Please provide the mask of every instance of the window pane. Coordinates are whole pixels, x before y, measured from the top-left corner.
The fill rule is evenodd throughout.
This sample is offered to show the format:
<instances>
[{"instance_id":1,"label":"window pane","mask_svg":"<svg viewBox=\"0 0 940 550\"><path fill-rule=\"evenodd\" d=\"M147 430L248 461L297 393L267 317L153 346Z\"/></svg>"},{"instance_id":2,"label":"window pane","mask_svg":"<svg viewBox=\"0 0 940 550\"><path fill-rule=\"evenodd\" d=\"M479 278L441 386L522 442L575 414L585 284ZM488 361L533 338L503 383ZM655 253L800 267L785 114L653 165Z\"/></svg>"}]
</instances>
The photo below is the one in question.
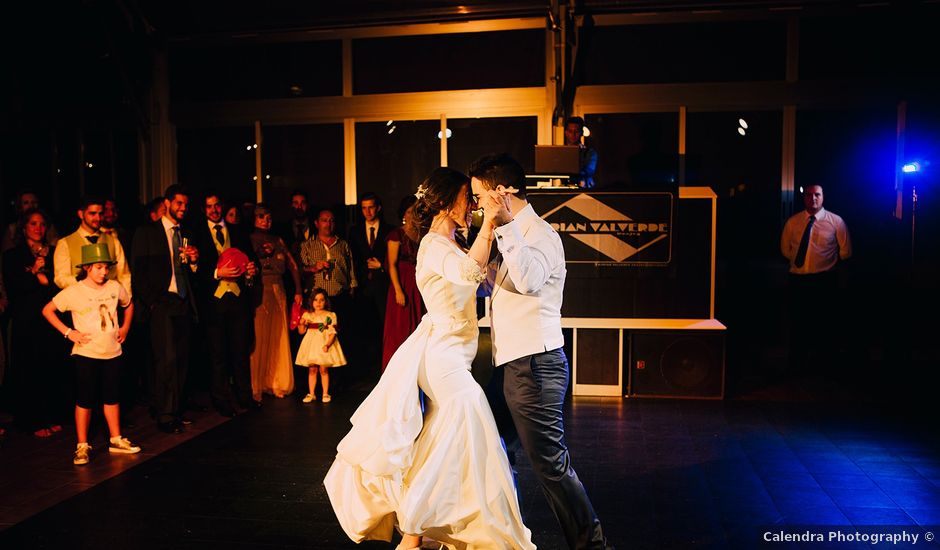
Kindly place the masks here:
<instances>
[{"instance_id":1,"label":"window pane","mask_svg":"<svg viewBox=\"0 0 940 550\"><path fill-rule=\"evenodd\" d=\"M938 10L924 8L921 13L913 11L901 13L891 9L871 9L862 14L800 19L800 79L860 78L871 79L894 77L924 78L924 68L935 65L936 26Z\"/></svg>"},{"instance_id":2,"label":"window pane","mask_svg":"<svg viewBox=\"0 0 940 550\"><path fill-rule=\"evenodd\" d=\"M139 209L140 201L138 142L138 134L135 128L114 130L114 151L115 181L116 193L115 199L120 209L120 224L128 228L136 226L141 220Z\"/></svg>"},{"instance_id":3,"label":"window pane","mask_svg":"<svg viewBox=\"0 0 940 550\"><path fill-rule=\"evenodd\" d=\"M856 259L860 260L870 248L866 241L880 238L885 234L882 225L890 221L895 199L894 183L896 148L896 109L892 106L881 109L857 110L806 110L797 112L797 145L795 161L795 183L794 212L804 209L799 188L815 183L822 185L824 190L824 207L841 216L845 221L852 236Z\"/></svg>"},{"instance_id":4,"label":"window pane","mask_svg":"<svg viewBox=\"0 0 940 550\"><path fill-rule=\"evenodd\" d=\"M78 221L74 214L74 208L81 198L80 175L81 168L80 163L81 158L78 131L73 128L55 132L57 170L55 182L55 186L52 190L52 196L40 196L41 203L44 207L53 211L51 215L56 217L56 223L61 235L67 234L77 227Z\"/></svg>"},{"instance_id":5,"label":"window pane","mask_svg":"<svg viewBox=\"0 0 940 550\"><path fill-rule=\"evenodd\" d=\"M718 196L720 214L718 218L719 255L723 258L778 258L781 190L782 111L759 111L755 112L735 112L687 113L686 186L710 186ZM740 132L739 118L748 126L743 136Z\"/></svg>"},{"instance_id":6,"label":"window pane","mask_svg":"<svg viewBox=\"0 0 940 550\"><path fill-rule=\"evenodd\" d=\"M586 122L591 134L584 143L598 152L598 163L595 181L598 187L614 189L639 186L643 187L669 185L676 185L678 181L678 113L642 113L586 115Z\"/></svg>"},{"instance_id":7,"label":"window pane","mask_svg":"<svg viewBox=\"0 0 940 550\"><path fill-rule=\"evenodd\" d=\"M919 322L925 315L906 315L912 304L926 314L936 304L908 288L911 259L911 238L910 211L906 210L904 223L892 217L895 204L894 178L895 174L897 112L895 106L886 104L885 108L833 110L802 110L797 112L795 172L797 189L816 183L823 185L825 209L843 217L852 240L852 259L840 268L840 289L818 299L821 306L832 310L841 326L830 322L824 332L835 338L851 333L851 341L847 341L848 364L865 366L868 350L884 348L886 365L909 365L891 358L909 352L913 343L936 337L935 331L923 331L931 324ZM796 194L794 211L803 210L803 200ZM919 203L917 223L921 222Z\"/></svg>"},{"instance_id":8,"label":"window pane","mask_svg":"<svg viewBox=\"0 0 940 550\"><path fill-rule=\"evenodd\" d=\"M394 215L402 198L415 192L416 188L431 171L440 165L440 143L437 137L440 127L440 120L424 121L393 121L390 126L386 122L356 123L356 153L357 187L360 194L367 191L374 191L379 195L384 205L386 221L397 223Z\"/></svg>"},{"instance_id":9,"label":"window pane","mask_svg":"<svg viewBox=\"0 0 940 550\"><path fill-rule=\"evenodd\" d=\"M534 172L534 146L537 141L537 117L509 117L505 118L461 119L448 119L448 128L453 132L448 142L448 165L466 173L471 163L482 155L497 153L508 153L518 160L528 174Z\"/></svg>"},{"instance_id":10,"label":"window pane","mask_svg":"<svg viewBox=\"0 0 940 550\"><path fill-rule=\"evenodd\" d=\"M587 61L584 67L584 84L675 83L780 80L785 77L786 25L781 21L733 22L619 26L597 27L587 45Z\"/></svg>"},{"instance_id":11,"label":"window pane","mask_svg":"<svg viewBox=\"0 0 940 550\"><path fill-rule=\"evenodd\" d=\"M315 42L280 44L252 44L218 47L181 47L170 50L170 82L173 99L195 101L254 99L342 95L342 54L340 41L320 41Z\"/></svg>"},{"instance_id":12,"label":"window pane","mask_svg":"<svg viewBox=\"0 0 940 550\"><path fill-rule=\"evenodd\" d=\"M353 41L354 93L359 94L543 86L545 61L544 46L545 32L541 30L491 32L365 39Z\"/></svg>"},{"instance_id":13,"label":"window pane","mask_svg":"<svg viewBox=\"0 0 940 550\"><path fill-rule=\"evenodd\" d=\"M344 148L342 124L263 126L262 168L265 175L263 190L264 201L270 206L275 220L289 220L291 215L290 204L291 195L295 189L301 189L308 193L310 208L325 206L335 208L338 219L342 214L344 203Z\"/></svg>"},{"instance_id":14,"label":"window pane","mask_svg":"<svg viewBox=\"0 0 940 550\"><path fill-rule=\"evenodd\" d=\"M41 207L50 215L62 210L53 200L55 195L75 190L74 202L65 202L70 212L74 210L73 206L77 203L77 193L78 185L77 174L72 177L75 167L71 166L67 177L62 172L54 173L55 163L57 159L61 171L63 158L63 148L69 148L74 151L79 149L75 133L57 133L44 128L18 127L15 132L7 132L0 139L2 150L2 161L0 165L0 191L4 206L0 211L2 218L0 228L6 229L6 224L16 222L18 214L14 204L17 193L24 189L30 189L38 195ZM72 212L67 221L69 226L74 225L78 222ZM58 151L58 159L53 156L53 151ZM58 228L62 229L63 225L57 222Z\"/></svg>"},{"instance_id":15,"label":"window pane","mask_svg":"<svg viewBox=\"0 0 940 550\"><path fill-rule=\"evenodd\" d=\"M177 133L178 149L179 181L189 187L195 196L191 198L198 204L199 196L208 189L212 189L225 195L224 199L237 203L256 200L256 185L253 179L255 175L255 150L250 148L254 143L254 127L235 127L196 129L179 129ZM201 209L190 210L189 215L198 214Z\"/></svg>"},{"instance_id":16,"label":"window pane","mask_svg":"<svg viewBox=\"0 0 940 550\"><path fill-rule=\"evenodd\" d=\"M111 196L111 165L112 159L110 150L108 132L104 130L84 130L82 134L82 140L84 163L83 170L85 194L98 197Z\"/></svg>"}]
</instances>

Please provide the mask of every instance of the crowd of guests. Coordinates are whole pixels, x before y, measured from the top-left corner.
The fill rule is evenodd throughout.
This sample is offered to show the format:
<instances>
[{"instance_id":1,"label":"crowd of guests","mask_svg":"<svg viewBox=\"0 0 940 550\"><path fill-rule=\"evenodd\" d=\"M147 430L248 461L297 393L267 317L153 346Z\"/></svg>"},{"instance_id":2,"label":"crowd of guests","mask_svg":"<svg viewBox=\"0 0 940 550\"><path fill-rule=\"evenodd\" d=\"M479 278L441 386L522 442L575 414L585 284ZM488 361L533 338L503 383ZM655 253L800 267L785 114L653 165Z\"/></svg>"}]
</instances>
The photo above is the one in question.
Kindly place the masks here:
<instances>
[{"instance_id":1,"label":"crowd of guests","mask_svg":"<svg viewBox=\"0 0 940 550\"><path fill-rule=\"evenodd\" d=\"M332 388L374 383L388 359L419 323L424 310L415 280L417 236L384 220L381 199L374 193L364 193L359 200L360 221L340 236L336 212L329 208L311 207L307 194L299 189L291 197L291 219L275 220L266 204L230 204L214 189L196 194L179 184L143 206L143 219L137 224L120 223L117 205L111 198L85 197L76 206L78 228L61 237L34 192L25 190L16 195L15 220L4 230L0 308L4 318L0 354L3 410L11 412L15 425L39 438L54 436L74 416L77 440L74 464L88 463L90 412L101 404L110 437L110 452L131 453L141 450L121 433L120 407L145 406L161 432L181 434L192 421L186 411L214 409L226 418L261 407L265 393L279 399L295 394L305 403L331 401L330 369L350 364ZM401 203L396 223L408 219L414 196ZM307 385L295 380L295 371L307 373Z\"/></svg>"}]
</instances>

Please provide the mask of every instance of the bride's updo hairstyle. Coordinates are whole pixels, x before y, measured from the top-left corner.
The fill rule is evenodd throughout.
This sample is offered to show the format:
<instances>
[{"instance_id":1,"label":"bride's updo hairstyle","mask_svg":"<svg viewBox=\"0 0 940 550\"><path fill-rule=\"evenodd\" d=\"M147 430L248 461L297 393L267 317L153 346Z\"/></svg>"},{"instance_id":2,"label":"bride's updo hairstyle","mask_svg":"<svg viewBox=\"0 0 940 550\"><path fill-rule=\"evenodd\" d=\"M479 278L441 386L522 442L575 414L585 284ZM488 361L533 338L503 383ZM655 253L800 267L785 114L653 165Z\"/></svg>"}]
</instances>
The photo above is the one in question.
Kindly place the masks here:
<instances>
[{"instance_id":1,"label":"bride's updo hairstyle","mask_svg":"<svg viewBox=\"0 0 940 550\"><path fill-rule=\"evenodd\" d=\"M433 218L439 213L453 208L459 197L461 192L467 193L469 198L469 192L463 188L470 183L470 178L464 174L451 168L439 167L432 171L419 187L415 195L417 200L413 207L413 213L411 223L411 230L422 237L429 232Z\"/></svg>"}]
</instances>

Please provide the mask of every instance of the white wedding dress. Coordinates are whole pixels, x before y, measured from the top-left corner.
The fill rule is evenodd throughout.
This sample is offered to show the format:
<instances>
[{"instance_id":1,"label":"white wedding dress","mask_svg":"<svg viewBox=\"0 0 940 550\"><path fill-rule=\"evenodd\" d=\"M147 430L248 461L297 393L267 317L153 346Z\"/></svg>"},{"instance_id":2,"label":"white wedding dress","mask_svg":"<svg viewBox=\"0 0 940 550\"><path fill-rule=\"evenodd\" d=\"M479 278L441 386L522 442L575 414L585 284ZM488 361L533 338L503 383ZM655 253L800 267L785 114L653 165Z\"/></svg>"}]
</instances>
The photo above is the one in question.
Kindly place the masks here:
<instances>
[{"instance_id":1,"label":"white wedding dress","mask_svg":"<svg viewBox=\"0 0 940 550\"><path fill-rule=\"evenodd\" d=\"M422 239L417 257L416 280L428 311L413 334L397 350L377 385L351 418L353 428L339 444L337 456L324 481L335 514L347 535L357 543L363 540L391 540L396 524L400 532L428 537L456 549L534 549L530 530L523 524L509 464L485 395L470 373L470 364L476 353L478 334L475 297L480 278L480 268L458 247L440 234L430 233ZM419 401L419 386L426 396L424 414Z\"/></svg>"}]
</instances>

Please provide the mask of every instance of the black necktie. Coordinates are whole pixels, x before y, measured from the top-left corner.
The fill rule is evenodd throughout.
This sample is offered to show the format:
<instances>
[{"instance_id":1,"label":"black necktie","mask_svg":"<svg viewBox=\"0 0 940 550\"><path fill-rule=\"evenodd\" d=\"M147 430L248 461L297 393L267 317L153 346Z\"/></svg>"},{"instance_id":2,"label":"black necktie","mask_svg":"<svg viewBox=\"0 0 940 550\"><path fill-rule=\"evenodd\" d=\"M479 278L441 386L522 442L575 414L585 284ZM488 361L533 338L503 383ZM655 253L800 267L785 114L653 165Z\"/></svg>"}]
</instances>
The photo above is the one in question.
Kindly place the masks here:
<instances>
[{"instance_id":1,"label":"black necktie","mask_svg":"<svg viewBox=\"0 0 940 550\"><path fill-rule=\"evenodd\" d=\"M216 239L220 246L224 246L225 242L225 238L221 224L214 224L215 235Z\"/></svg>"},{"instance_id":2,"label":"black necktie","mask_svg":"<svg viewBox=\"0 0 940 550\"><path fill-rule=\"evenodd\" d=\"M172 238L173 246L173 267L176 280L177 292L181 298L186 298L187 294L186 278L184 273L179 249L182 247L182 240L179 226L172 226L173 234Z\"/></svg>"},{"instance_id":3,"label":"black necktie","mask_svg":"<svg viewBox=\"0 0 940 550\"><path fill-rule=\"evenodd\" d=\"M369 228L369 241L368 243L370 248L372 248L375 240L376 232L376 228L373 226Z\"/></svg>"},{"instance_id":4,"label":"black necktie","mask_svg":"<svg viewBox=\"0 0 940 550\"><path fill-rule=\"evenodd\" d=\"M91 244L96 244L99 238L99 235L90 235L85 237Z\"/></svg>"},{"instance_id":5,"label":"black necktie","mask_svg":"<svg viewBox=\"0 0 940 550\"><path fill-rule=\"evenodd\" d=\"M794 263L796 267L801 267L804 265L810 236L812 227L816 219L815 216L811 215L808 220L803 233L801 239Z\"/></svg>"}]
</instances>

